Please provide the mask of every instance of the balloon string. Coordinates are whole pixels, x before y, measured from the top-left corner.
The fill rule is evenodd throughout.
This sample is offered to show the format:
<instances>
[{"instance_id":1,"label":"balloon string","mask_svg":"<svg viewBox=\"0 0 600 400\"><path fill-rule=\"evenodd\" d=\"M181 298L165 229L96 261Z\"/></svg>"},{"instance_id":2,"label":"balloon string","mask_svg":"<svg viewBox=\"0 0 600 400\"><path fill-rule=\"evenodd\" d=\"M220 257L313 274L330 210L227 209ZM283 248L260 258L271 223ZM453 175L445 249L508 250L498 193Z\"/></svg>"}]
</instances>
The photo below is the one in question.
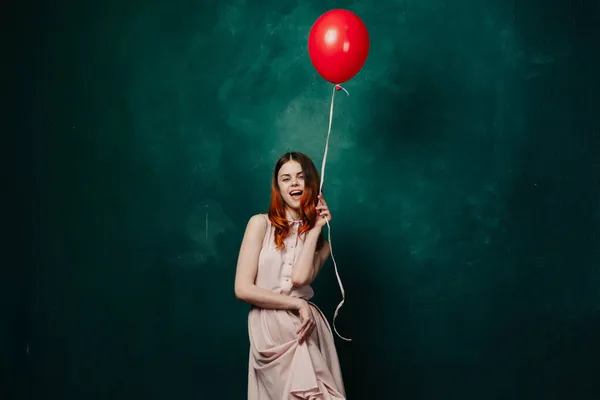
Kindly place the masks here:
<instances>
[{"instance_id":1,"label":"balloon string","mask_svg":"<svg viewBox=\"0 0 600 400\"><path fill-rule=\"evenodd\" d=\"M331 239L331 228L328 220L327 222L328 230L328 240L330 248L330 252L334 266L335 271L342 295L342 299L336 308L333 319L333 328L336 334L342 339L350 342L353 339L346 338L340 335L336 328L335 321L342 306L345 300L345 292L339 275L332 248ZM324 180L325 167L328 150L328 147L331 130L334 106L335 91L344 90L349 97L348 91L340 85L334 85L332 93L329 118L329 124L324 156L322 162L321 173L320 192L321 194Z\"/></svg>"},{"instance_id":2,"label":"balloon string","mask_svg":"<svg viewBox=\"0 0 600 400\"><path fill-rule=\"evenodd\" d=\"M324 156L322 161L321 174L321 179L319 191L322 192L322 188L324 180L325 168L326 160L328 151L328 147L331 130L334 106L335 92L343 89L345 93L349 96L349 92L339 84L334 86L332 92L331 102L330 106L329 123Z\"/></svg>"}]
</instances>

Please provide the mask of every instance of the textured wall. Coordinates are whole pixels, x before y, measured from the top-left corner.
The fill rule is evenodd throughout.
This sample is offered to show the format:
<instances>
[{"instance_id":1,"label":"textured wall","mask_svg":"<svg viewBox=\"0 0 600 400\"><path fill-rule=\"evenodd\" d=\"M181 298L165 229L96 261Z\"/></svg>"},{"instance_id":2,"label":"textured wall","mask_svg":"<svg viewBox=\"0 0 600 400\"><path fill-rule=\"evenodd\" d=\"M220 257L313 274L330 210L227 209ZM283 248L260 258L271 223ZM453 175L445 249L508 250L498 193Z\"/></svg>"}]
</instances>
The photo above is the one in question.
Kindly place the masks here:
<instances>
[{"instance_id":1,"label":"textured wall","mask_svg":"<svg viewBox=\"0 0 600 400\"><path fill-rule=\"evenodd\" d=\"M293 149L309 154L320 167L327 129L330 86L316 74L307 55L306 40L313 21L330 8L350 8L369 26L372 44L369 60L356 78L344 85L351 95L338 94L324 190L333 213L332 246L348 296L338 321L341 333L354 339L353 343L337 342L350 399L591 399L600 396L597 380L600 328L600 139L598 59L599 4L588 0L559 1L383 0L371 2L331 1L106 1L88 5L64 0L37 7L28 28L27 64L22 70L28 95L28 127L34 135L32 215L35 219L34 268L28 296L30 311L26 338L7 335L6 346L31 350L13 355L23 365L32 398L89 399L245 399L247 358L246 306L234 301L233 281L238 249L248 217L267 209L272 164L282 152ZM318 305L330 317L341 296L329 261L315 285Z\"/></svg>"}]
</instances>

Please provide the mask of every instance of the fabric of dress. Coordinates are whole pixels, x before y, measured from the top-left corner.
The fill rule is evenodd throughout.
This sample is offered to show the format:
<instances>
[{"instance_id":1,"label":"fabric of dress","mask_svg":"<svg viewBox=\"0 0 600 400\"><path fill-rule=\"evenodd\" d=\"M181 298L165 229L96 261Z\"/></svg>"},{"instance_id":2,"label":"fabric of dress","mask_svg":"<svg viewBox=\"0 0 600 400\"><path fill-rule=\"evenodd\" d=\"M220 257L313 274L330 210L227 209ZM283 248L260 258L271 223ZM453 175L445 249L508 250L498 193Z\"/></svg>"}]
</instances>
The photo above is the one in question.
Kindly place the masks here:
<instances>
[{"instance_id":1,"label":"fabric of dress","mask_svg":"<svg viewBox=\"0 0 600 400\"><path fill-rule=\"evenodd\" d=\"M248 391L248 400L333 400L346 399L342 376L331 327L323 314L315 304L309 302L316 325L310 337L299 345L297 331L302 323L296 313L286 310L264 309L253 307L249 313L248 322L250 345ZM293 221L288 237L284 241L285 245L283 249L277 249L274 240L274 228L265 214L267 228L259 258L258 269L255 285L285 295L299 297L308 301L314 293L310 286L294 287L291 282L292 268L299 255L304 242L298 238L298 232L301 222Z\"/></svg>"}]
</instances>

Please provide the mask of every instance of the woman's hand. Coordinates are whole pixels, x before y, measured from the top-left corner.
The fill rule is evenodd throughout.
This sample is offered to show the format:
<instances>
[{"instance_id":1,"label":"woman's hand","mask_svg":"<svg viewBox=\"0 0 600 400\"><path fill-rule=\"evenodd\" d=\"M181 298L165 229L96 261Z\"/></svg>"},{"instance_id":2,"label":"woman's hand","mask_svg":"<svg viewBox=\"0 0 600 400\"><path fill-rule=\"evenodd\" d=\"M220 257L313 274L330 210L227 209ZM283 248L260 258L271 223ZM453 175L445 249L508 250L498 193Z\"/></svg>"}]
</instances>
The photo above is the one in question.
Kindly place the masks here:
<instances>
[{"instance_id":1,"label":"woman's hand","mask_svg":"<svg viewBox=\"0 0 600 400\"><path fill-rule=\"evenodd\" d=\"M301 345L305 340L309 338L313 331L316 325L310 306L306 300L302 300L302 304L298 310L301 321L301 327L297 330L298 336L298 341Z\"/></svg>"},{"instance_id":2,"label":"woman's hand","mask_svg":"<svg viewBox=\"0 0 600 400\"><path fill-rule=\"evenodd\" d=\"M318 214L316 222L315 227L321 228L327 224L332 219L330 211L324 199L322 194L318 194L318 204L316 208Z\"/></svg>"}]
</instances>

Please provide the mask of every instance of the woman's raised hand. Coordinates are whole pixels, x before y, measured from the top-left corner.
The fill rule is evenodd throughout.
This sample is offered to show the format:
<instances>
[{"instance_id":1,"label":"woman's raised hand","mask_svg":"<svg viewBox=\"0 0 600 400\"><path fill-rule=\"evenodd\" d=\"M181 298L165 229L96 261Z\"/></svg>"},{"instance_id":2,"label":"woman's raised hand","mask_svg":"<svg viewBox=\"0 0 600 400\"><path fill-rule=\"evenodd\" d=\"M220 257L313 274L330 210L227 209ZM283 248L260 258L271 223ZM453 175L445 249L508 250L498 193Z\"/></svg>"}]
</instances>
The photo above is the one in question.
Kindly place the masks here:
<instances>
[{"instance_id":1,"label":"woman's raised hand","mask_svg":"<svg viewBox=\"0 0 600 400\"><path fill-rule=\"evenodd\" d=\"M331 218L331 213L326 202L323 197L322 193L318 195L318 204L316 208L318 215L315 226L321 228L331 221L332 217Z\"/></svg>"}]
</instances>

